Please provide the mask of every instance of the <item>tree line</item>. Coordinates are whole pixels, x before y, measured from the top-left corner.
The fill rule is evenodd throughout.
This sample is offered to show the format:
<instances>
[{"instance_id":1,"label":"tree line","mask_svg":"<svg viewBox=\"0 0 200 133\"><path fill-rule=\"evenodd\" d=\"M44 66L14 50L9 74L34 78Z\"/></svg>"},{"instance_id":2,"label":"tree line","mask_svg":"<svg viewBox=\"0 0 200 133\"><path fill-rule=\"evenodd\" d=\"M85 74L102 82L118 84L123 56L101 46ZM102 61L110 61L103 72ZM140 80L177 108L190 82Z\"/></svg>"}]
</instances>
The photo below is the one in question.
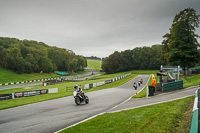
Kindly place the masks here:
<instances>
[{"instance_id":1,"label":"tree line","mask_svg":"<svg viewBox=\"0 0 200 133\"><path fill-rule=\"evenodd\" d=\"M139 47L135 48L132 50L127 50L120 52L116 51L108 57L104 58L102 62L102 70L108 73L114 73L123 71L134 70L157 70L159 69L161 64L163 64L165 63L159 60L161 53L162 45L154 45L151 47Z\"/></svg>"},{"instance_id":2,"label":"tree line","mask_svg":"<svg viewBox=\"0 0 200 133\"><path fill-rule=\"evenodd\" d=\"M14 38L0 37L0 67L3 68L11 70L18 73L30 73L34 72L37 73L41 71L46 72L53 72L56 70L61 71L65 71L69 72L76 71L83 69L87 66L87 60L82 56L76 55L73 51L61 48L49 46L42 42L33 41L25 40L21 40Z\"/></svg>"},{"instance_id":3,"label":"tree line","mask_svg":"<svg viewBox=\"0 0 200 133\"><path fill-rule=\"evenodd\" d=\"M97 60L101 60L101 58L99 57L93 56L89 56L91 57L85 57L86 59Z\"/></svg>"},{"instance_id":4,"label":"tree line","mask_svg":"<svg viewBox=\"0 0 200 133\"><path fill-rule=\"evenodd\" d=\"M154 45L151 47L147 47L135 48L132 50L128 50L121 52L115 52L108 57L102 60L102 68L104 72L111 73L119 72L121 71L145 69L159 69L161 64L170 66L174 65L175 66L180 65L183 69L185 73L190 67L194 67L200 65L200 45L197 40L200 36L194 33L199 26L199 19L200 15L196 14L196 11L192 8L187 8L182 11L175 16L172 25L170 29L170 33L166 33L163 37L164 39L161 45Z\"/></svg>"}]
</instances>

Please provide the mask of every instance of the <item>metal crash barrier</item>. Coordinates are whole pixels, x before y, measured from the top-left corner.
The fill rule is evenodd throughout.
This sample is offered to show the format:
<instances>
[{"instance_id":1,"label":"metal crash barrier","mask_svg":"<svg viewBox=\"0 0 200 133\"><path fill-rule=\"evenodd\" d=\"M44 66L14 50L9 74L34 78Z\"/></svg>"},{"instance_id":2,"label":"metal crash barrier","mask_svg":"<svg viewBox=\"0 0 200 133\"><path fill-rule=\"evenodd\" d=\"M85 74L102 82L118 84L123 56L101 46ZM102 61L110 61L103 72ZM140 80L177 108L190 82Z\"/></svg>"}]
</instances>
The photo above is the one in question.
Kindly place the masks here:
<instances>
[{"instance_id":1,"label":"metal crash barrier","mask_svg":"<svg viewBox=\"0 0 200 133\"><path fill-rule=\"evenodd\" d=\"M165 92L169 91L178 90L183 88L183 80L178 80L180 81L177 81L165 83L162 84L162 91Z\"/></svg>"},{"instance_id":2,"label":"metal crash barrier","mask_svg":"<svg viewBox=\"0 0 200 133\"><path fill-rule=\"evenodd\" d=\"M191 124L190 133L200 133L200 128L199 130L200 126L200 114L199 116L200 112L199 108L200 106L200 89L198 89L195 93L195 98L194 102L193 111L192 123Z\"/></svg>"}]
</instances>

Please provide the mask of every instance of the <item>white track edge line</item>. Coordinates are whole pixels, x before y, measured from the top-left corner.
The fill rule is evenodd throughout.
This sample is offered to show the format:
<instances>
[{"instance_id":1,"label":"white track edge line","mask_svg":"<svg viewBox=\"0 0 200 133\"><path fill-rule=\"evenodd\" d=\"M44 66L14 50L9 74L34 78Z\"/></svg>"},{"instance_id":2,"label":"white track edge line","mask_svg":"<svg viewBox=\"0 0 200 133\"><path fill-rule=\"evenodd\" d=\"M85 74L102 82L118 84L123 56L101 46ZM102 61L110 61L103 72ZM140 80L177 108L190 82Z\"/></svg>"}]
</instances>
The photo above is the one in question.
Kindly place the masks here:
<instances>
[{"instance_id":1,"label":"white track edge line","mask_svg":"<svg viewBox=\"0 0 200 133\"><path fill-rule=\"evenodd\" d=\"M111 110L118 107L119 106L125 103L131 99L134 95L137 95L135 94L134 94L126 100L119 104L115 106L108 110ZM151 77L151 75L149 75L149 78L145 86L139 91L137 92L139 93L146 87Z\"/></svg>"},{"instance_id":2,"label":"white track edge line","mask_svg":"<svg viewBox=\"0 0 200 133\"><path fill-rule=\"evenodd\" d=\"M66 127L58 131L57 131L53 133L58 133L64 130L77 125L84 122L94 118L100 115L101 115L105 114L105 112L101 112L103 113L100 113L85 119L81 121Z\"/></svg>"},{"instance_id":3,"label":"white track edge line","mask_svg":"<svg viewBox=\"0 0 200 133\"><path fill-rule=\"evenodd\" d=\"M192 94L190 95L189 95L177 98L164 101L154 103L150 104L146 104L146 105L139 106L128 108L123 109L110 112L107 113L114 113L128 110L142 107L149 106L162 103L173 101L185 98L192 96L195 96Z\"/></svg>"},{"instance_id":4,"label":"white track edge line","mask_svg":"<svg viewBox=\"0 0 200 133\"><path fill-rule=\"evenodd\" d=\"M58 131L57 131L53 133L58 133L64 130L77 125L84 122L96 117L100 115L106 114L106 112L101 112L103 113L100 113L85 119L81 121L66 127ZM135 94L133 95L123 102L118 105L117 105L110 109L113 109L126 102L131 99L132 96L137 95ZM146 84L138 93L144 89L148 83L151 77L151 75L149 75L149 78L147 83Z\"/></svg>"}]
</instances>

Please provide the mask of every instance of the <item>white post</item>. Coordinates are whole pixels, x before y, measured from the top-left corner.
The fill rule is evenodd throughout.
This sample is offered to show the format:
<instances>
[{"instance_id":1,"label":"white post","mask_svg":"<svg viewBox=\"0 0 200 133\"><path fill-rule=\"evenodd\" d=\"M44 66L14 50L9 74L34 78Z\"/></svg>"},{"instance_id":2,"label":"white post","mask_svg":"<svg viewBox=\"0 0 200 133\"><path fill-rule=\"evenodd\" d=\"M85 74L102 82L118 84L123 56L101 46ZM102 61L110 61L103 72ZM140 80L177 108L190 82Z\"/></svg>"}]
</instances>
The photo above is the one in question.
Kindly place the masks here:
<instances>
[{"instance_id":1,"label":"white post","mask_svg":"<svg viewBox=\"0 0 200 133\"><path fill-rule=\"evenodd\" d=\"M146 96L147 98L149 93L148 89L148 85L146 86L147 90L146 92Z\"/></svg>"},{"instance_id":2,"label":"white post","mask_svg":"<svg viewBox=\"0 0 200 133\"><path fill-rule=\"evenodd\" d=\"M180 66L178 66L178 82L179 80L179 70Z\"/></svg>"}]
</instances>

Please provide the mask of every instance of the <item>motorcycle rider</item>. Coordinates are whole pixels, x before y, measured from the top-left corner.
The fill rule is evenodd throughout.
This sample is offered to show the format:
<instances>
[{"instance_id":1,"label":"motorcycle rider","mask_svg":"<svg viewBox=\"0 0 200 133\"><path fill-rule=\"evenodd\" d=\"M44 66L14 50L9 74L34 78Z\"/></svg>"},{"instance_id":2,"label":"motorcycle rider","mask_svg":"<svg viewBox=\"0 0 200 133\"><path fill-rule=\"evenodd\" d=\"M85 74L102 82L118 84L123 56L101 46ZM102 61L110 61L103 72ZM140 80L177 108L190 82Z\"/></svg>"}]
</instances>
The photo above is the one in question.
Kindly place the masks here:
<instances>
[{"instance_id":1,"label":"motorcycle rider","mask_svg":"<svg viewBox=\"0 0 200 133\"><path fill-rule=\"evenodd\" d=\"M141 83L139 80L138 83L139 87Z\"/></svg>"},{"instance_id":2,"label":"motorcycle rider","mask_svg":"<svg viewBox=\"0 0 200 133\"><path fill-rule=\"evenodd\" d=\"M79 92L83 99L84 98L85 100L85 96L84 93L81 88L78 87L78 85L74 85L74 90L78 92Z\"/></svg>"},{"instance_id":3,"label":"motorcycle rider","mask_svg":"<svg viewBox=\"0 0 200 133\"><path fill-rule=\"evenodd\" d=\"M142 78L140 82L141 82L142 85L143 81Z\"/></svg>"},{"instance_id":4,"label":"motorcycle rider","mask_svg":"<svg viewBox=\"0 0 200 133\"><path fill-rule=\"evenodd\" d=\"M137 89L137 85L135 81L133 85L133 86L135 89L136 91Z\"/></svg>"}]
</instances>

